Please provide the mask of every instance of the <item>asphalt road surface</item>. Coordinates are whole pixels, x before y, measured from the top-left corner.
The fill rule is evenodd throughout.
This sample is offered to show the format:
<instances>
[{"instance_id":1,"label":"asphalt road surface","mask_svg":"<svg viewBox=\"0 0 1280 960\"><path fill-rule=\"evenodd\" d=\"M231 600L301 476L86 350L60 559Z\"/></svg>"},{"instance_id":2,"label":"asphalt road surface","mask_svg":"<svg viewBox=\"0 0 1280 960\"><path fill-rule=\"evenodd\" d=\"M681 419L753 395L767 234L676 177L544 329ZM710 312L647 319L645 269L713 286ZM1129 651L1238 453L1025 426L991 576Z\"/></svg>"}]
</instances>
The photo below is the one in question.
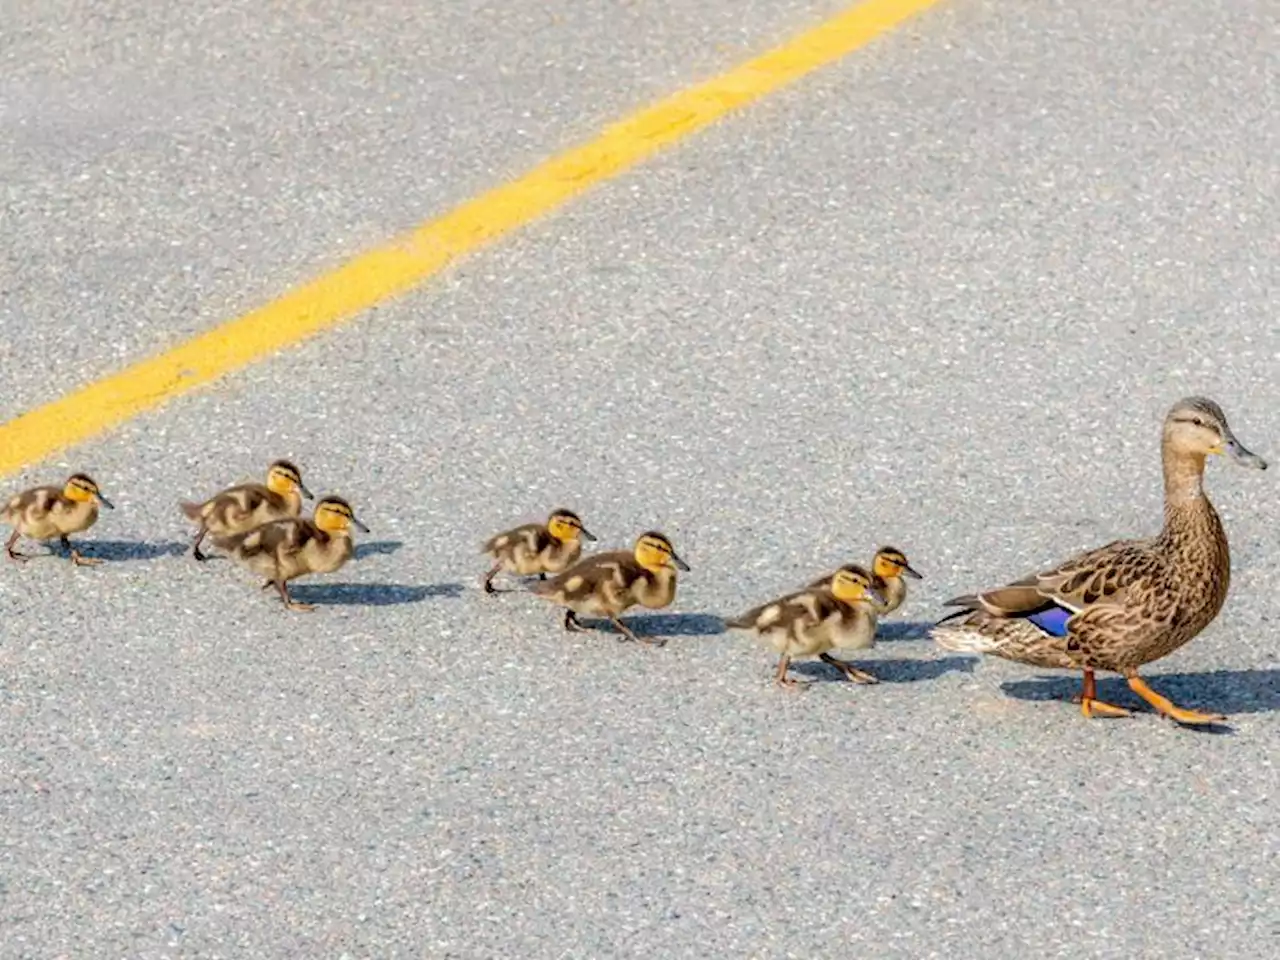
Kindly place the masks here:
<instances>
[{"instance_id":1,"label":"asphalt road surface","mask_svg":"<svg viewBox=\"0 0 1280 960\"><path fill-rule=\"evenodd\" d=\"M1069 702L1075 678L942 652L923 635L943 600L1160 524L1159 421L1178 396L1203 393L1220 401L1244 444L1280 460L1280 325L1276 324L1280 158L1275 3L1026 4L953 0L452 268L411 294L4 482L11 489L88 469L118 506L86 538L85 549L112 562L87 570L53 559L0 568L0 958L771 957L1263 957L1280 951L1280 665L1277 477L1213 462L1207 484L1232 538L1233 580L1225 611L1202 636L1146 674L1179 704L1230 714L1227 730L1183 730L1152 715L1088 723ZM214 3L205 13L123 1L2 5L0 417L7 418L254 306L578 141L629 110L742 60L839 10L837 2L520 3L410 15L408 5ZM560 631L556 610L523 593L481 594L484 537L564 503L612 549L652 526L666 532L691 566L671 611L638 617L638 628L671 636L661 650ZM292 615L229 562L192 563L176 502L258 474L277 456L295 458L315 491L345 494L371 529L354 564L296 588L318 611ZM718 621L886 542L902 548L925 577L859 663L885 682L856 688L816 665L801 696L772 687L773 654ZM1114 677L1102 695L1139 706Z\"/></svg>"}]
</instances>

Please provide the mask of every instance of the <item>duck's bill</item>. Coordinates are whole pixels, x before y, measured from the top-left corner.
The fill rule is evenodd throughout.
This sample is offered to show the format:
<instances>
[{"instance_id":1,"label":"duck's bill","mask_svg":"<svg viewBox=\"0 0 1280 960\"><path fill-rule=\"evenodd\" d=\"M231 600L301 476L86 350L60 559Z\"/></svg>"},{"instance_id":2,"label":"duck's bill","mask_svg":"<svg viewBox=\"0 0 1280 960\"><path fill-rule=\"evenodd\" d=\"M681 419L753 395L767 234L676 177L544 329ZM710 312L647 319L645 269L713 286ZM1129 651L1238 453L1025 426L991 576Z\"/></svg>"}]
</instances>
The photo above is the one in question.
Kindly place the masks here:
<instances>
[{"instance_id":1,"label":"duck's bill","mask_svg":"<svg viewBox=\"0 0 1280 960\"><path fill-rule=\"evenodd\" d=\"M580 533L582 538L590 542L595 542L599 539L593 534L584 528L580 528Z\"/></svg>"},{"instance_id":2,"label":"duck's bill","mask_svg":"<svg viewBox=\"0 0 1280 960\"><path fill-rule=\"evenodd\" d=\"M365 533L371 533L370 529L362 522L358 518L352 517L353 524L361 531Z\"/></svg>"},{"instance_id":3,"label":"duck's bill","mask_svg":"<svg viewBox=\"0 0 1280 960\"><path fill-rule=\"evenodd\" d=\"M688 572L691 569L685 561L674 553L672 553L671 558L672 561L679 570Z\"/></svg>"},{"instance_id":4,"label":"duck's bill","mask_svg":"<svg viewBox=\"0 0 1280 960\"><path fill-rule=\"evenodd\" d=\"M1248 450L1237 440L1232 436L1228 436L1221 447L1221 451L1243 466L1256 469L1265 470L1268 465L1264 459Z\"/></svg>"},{"instance_id":5,"label":"duck's bill","mask_svg":"<svg viewBox=\"0 0 1280 960\"><path fill-rule=\"evenodd\" d=\"M921 574L908 564L903 566L903 572L908 576L914 579L921 580L924 578Z\"/></svg>"},{"instance_id":6,"label":"duck's bill","mask_svg":"<svg viewBox=\"0 0 1280 960\"><path fill-rule=\"evenodd\" d=\"M100 505L109 509L115 509L114 504L107 498L98 492L95 496Z\"/></svg>"},{"instance_id":7,"label":"duck's bill","mask_svg":"<svg viewBox=\"0 0 1280 960\"><path fill-rule=\"evenodd\" d=\"M873 601L878 604L883 605L887 605L887 599L881 591L875 588L868 588L866 591L867 596Z\"/></svg>"},{"instance_id":8,"label":"duck's bill","mask_svg":"<svg viewBox=\"0 0 1280 960\"><path fill-rule=\"evenodd\" d=\"M313 494L303 483L299 482L299 489L303 497L308 500L314 500Z\"/></svg>"}]
</instances>

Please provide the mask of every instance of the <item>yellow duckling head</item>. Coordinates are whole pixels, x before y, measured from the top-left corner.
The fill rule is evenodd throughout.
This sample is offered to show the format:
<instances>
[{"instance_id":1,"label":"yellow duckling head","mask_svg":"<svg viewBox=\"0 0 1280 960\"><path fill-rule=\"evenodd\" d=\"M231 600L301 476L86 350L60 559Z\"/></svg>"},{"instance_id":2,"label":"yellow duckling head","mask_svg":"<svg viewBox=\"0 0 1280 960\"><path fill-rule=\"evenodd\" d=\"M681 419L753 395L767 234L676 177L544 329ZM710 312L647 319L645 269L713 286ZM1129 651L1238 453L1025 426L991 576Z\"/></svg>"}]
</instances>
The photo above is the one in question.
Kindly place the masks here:
<instances>
[{"instance_id":1,"label":"yellow duckling head","mask_svg":"<svg viewBox=\"0 0 1280 960\"><path fill-rule=\"evenodd\" d=\"M904 575L916 579L923 579L922 575L910 566L906 556L902 551L890 546L881 546L876 554L873 563L873 573L884 580L899 578Z\"/></svg>"},{"instance_id":2,"label":"yellow duckling head","mask_svg":"<svg viewBox=\"0 0 1280 960\"><path fill-rule=\"evenodd\" d=\"M69 500L79 503L87 503L94 502L109 509L114 509L114 505L102 494L96 482L86 474L78 473L69 477L63 488L63 495Z\"/></svg>"},{"instance_id":3,"label":"yellow duckling head","mask_svg":"<svg viewBox=\"0 0 1280 960\"><path fill-rule=\"evenodd\" d=\"M345 499L335 496L327 496L317 503L314 514L314 522L320 529L332 534L347 534L353 525L363 532L368 533L369 529L355 516L352 507Z\"/></svg>"},{"instance_id":4,"label":"yellow duckling head","mask_svg":"<svg viewBox=\"0 0 1280 960\"><path fill-rule=\"evenodd\" d=\"M547 531L556 539L563 542L572 542L581 538L593 542L598 538L586 530L580 518L572 511L565 509L557 509L550 514L547 523Z\"/></svg>"},{"instance_id":5,"label":"yellow duckling head","mask_svg":"<svg viewBox=\"0 0 1280 960\"><path fill-rule=\"evenodd\" d=\"M269 489L282 496L288 495L296 490L305 498L309 500L314 498L303 482L298 467L287 460L277 460L268 468L266 484Z\"/></svg>"},{"instance_id":6,"label":"yellow duckling head","mask_svg":"<svg viewBox=\"0 0 1280 960\"><path fill-rule=\"evenodd\" d=\"M648 571L656 572L672 567L687 572L691 569L676 553L669 539L661 533L651 531L643 534L637 539L634 549L634 555L637 563Z\"/></svg>"},{"instance_id":7,"label":"yellow duckling head","mask_svg":"<svg viewBox=\"0 0 1280 960\"><path fill-rule=\"evenodd\" d=\"M855 564L851 564L842 567L832 576L831 591L836 598L847 603L853 603L865 601L872 601L882 604L886 602L883 594L873 586L871 574L863 568Z\"/></svg>"},{"instance_id":8,"label":"yellow duckling head","mask_svg":"<svg viewBox=\"0 0 1280 960\"><path fill-rule=\"evenodd\" d=\"M1177 402L1166 415L1163 431L1164 446L1182 455L1203 458L1209 455L1226 454L1243 466L1258 469L1267 469L1267 461L1245 448L1234 435L1220 406L1213 401L1202 397L1188 397Z\"/></svg>"}]
</instances>

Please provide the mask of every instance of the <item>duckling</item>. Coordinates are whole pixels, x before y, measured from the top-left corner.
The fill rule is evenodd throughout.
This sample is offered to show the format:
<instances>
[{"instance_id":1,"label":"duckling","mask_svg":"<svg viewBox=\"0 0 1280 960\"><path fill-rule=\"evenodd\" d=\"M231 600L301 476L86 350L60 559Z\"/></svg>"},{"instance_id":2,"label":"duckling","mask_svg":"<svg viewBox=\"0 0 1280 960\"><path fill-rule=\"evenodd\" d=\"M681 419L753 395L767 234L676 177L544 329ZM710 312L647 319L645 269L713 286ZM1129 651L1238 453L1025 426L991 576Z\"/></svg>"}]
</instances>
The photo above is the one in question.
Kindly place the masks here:
<instances>
[{"instance_id":1,"label":"duckling","mask_svg":"<svg viewBox=\"0 0 1280 960\"><path fill-rule=\"evenodd\" d=\"M30 557L16 552L15 546L19 536L45 541L57 538L75 565L99 565L102 559L85 557L69 543L68 535L85 531L97 521L100 506L114 510L113 505L101 492L96 482L81 472L69 477L63 487L43 486L27 490L12 497L4 508L2 519L14 529L6 544L6 555L14 562L24 563Z\"/></svg>"},{"instance_id":2,"label":"duckling","mask_svg":"<svg viewBox=\"0 0 1280 960\"><path fill-rule=\"evenodd\" d=\"M923 578L921 574L912 568L903 552L891 546L882 546L877 551L873 559L872 574L872 585L885 597L884 604L875 604L878 616L884 616L897 610L905 599L908 590L903 575L919 580ZM810 588L831 586L833 575L829 575L809 584Z\"/></svg>"},{"instance_id":3,"label":"duckling","mask_svg":"<svg viewBox=\"0 0 1280 960\"><path fill-rule=\"evenodd\" d=\"M628 641L641 640L618 617L637 603L653 610L669 606L675 598L677 583L677 570L689 572L690 566L677 555L670 540L661 533L650 531L638 536L632 552L615 551L599 554L580 561L546 582L535 585L534 594L565 607L564 628L571 632L585 629L577 618L577 614L605 616ZM643 638L643 642L663 646L665 639Z\"/></svg>"},{"instance_id":4,"label":"duckling","mask_svg":"<svg viewBox=\"0 0 1280 960\"><path fill-rule=\"evenodd\" d=\"M271 521L296 517L300 514L303 497L313 499L311 492L304 486L298 467L286 460L276 460L268 469L265 484L249 483L229 487L202 503L181 502L180 507L187 518L199 524L192 546L192 558L202 562L208 558L199 547L207 533L224 537L246 532Z\"/></svg>"},{"instance_id":5,"label":"duckling","mask_svg":"<svg viewBox=\"0 0 1280 960\"><path fill-rule=\"evenodd\" d=\"M482 585L485 592L491 594L497 592L492 585L493 578L503 570L525 576L536 574L545 581L547 573L560 573L580 558L583 539L594 542L598 539L586 529L578 515L568 509L557 509L551 513L545 524L530 523L499 533L485 543L481 553L491 554L497 561L484 577Z\"/></svg>"},{"instance_id":6,"label":"duckling","mask_svg":"<svg viewBox=\"0 0 1280 960\"><path fill-rule=\"evenodd\" d=\"M231 553L234 559L247 568L268 578L262 589L276 587L287 609L298 611L311 611L315 606L291 600L286 582L310 573L331 573L343 566L355 553L350 529L352 524L366 534L370 530L355 516L349 503L341 497L328 496L318 502L312 519L290 518L271 521L250 531L222 537L215 537L215 544Z\"/></svg>"},{"instance_id":7,"label":"duckling","mask_svg":"<svg viewBox=\"0 0 1280 960\"><path fill-rule=\"evenodd\" d=\"M830 655L832 648L867 649L874 645L877 625L876 606L885 604L886 598L873 581L873 575L857 564L849 564L836 571L825 586L814 586L782 596L725 622L728 629L753 631L768 640L780 656L775 678L775 684L791 689L800 689L800 682L786 675L791 661L796 656L814 656L837 668L851 681L865 684L879 682L874 676Z\"/></svg>"}]
</instances>

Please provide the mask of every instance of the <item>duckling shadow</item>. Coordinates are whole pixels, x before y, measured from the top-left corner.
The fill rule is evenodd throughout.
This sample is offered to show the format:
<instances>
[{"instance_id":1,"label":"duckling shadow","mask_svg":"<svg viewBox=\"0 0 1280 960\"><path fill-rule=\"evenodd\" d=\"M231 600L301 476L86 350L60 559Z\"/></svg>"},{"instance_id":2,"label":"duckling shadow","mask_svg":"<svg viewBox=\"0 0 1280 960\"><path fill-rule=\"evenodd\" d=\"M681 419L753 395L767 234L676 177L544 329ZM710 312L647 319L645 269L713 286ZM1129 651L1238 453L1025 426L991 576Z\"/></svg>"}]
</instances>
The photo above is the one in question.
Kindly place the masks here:
<instances>
[{"instance_id":1,"label":"duckling shadow","mask_svg":"<svg viewBox=\"0 0 1280 960\"><path fill-rule=\"evenodd\" d=\"M882 659L868 658L864 660L850 657L844 659L871 674L883 683L908 683L935 680L949 673L973 673L977 659L959 656L949 656L936 659L912 659L896 658ZM821 661L802 661L792 663L790 668L792 672L810 677L816 680L842 682L846 679L839 670Z\"/></svg>"},{"instance_id":2,"label":"duckling shadow","mask_svg":"<svg viewBox=\"0 0 1280 960\"><path fill-rule=\"evenodd\" d=\"M694 614L646 614L621 617L623 623L638 635L655 637L708 636L722 634L725 629L722 618L713 615L692 613ZM581 618L582 625L596 630L609 631L614 629L608 620Z\"/></svg>"},{"instance_id":3,"label":"duckling shadow","mask_svg":"<svg viewBox=\"0 0 1280 960\"><path fill-rule=\"evenodd\" d=\"M1231 715L1280 711L1280 669L1224 670L1197 673L1173 673L1145 675L1144 679L1155 689L1180 706ZM1002 683L1002 690L1013 698L1031 701L1068 700L1080 692L1080 678L1069 676L1043 676L1038 678ZM1098 698L1116 705L1146 711L1151 709L1133 693L1122 678L1108 677L1097 679ZM1225 728L1220 725L1198 729L1222 732Z\"/></svg>"},{"instance_id":4,"label":"duckling shadow","mask_svg":"<svg viewBox=\"0 0 1280 960\"><path fill-rule=\"evenodd\" d=\"M367 557L379 555L392 555L404 546L403 541L372 541L357 544L354 553L354 560L359 560Z\"/></svg>"},{"instance_id":5,"label":"duckling shadow","mask_svg":"<svg viewBox=\"0 0 1280 960\"><path fill-rule=\"evenodd\" d=\"M915 641L929 639L929 632L935 624L930 621L897 621L878 624L876 640L881 641L895 642L900 641Z\"/></svg>"},{"instance_id":6,"label":"duckling shadow","mask_svg":"<svg viewBox=\"0 0 1280 960\"><path fill-rule=\"evenodd\" d=\"M189 549L189 543L174 541L149 542L141 541L86 540L78 542L72 539L72 545L86 557L103 560L104 562L147 561L167 556L182 556ZM55 545L52 551L54 555L62 556L66 553Z\"/></svg>"},{"instance_id":7,"label":"duckling shadow","mask_svg":"<svg viewBox=\"0 0 1280 960\"><path fill-rule=\"evenodd\" d=\"M465 587L458 583L447 583L427 585L415 585L380 583L327 583L291 586L290 593L296 601L321 605L348 606L387 606L416 603L435 597L460 598Z\"/></svg>"}]
</instances>

